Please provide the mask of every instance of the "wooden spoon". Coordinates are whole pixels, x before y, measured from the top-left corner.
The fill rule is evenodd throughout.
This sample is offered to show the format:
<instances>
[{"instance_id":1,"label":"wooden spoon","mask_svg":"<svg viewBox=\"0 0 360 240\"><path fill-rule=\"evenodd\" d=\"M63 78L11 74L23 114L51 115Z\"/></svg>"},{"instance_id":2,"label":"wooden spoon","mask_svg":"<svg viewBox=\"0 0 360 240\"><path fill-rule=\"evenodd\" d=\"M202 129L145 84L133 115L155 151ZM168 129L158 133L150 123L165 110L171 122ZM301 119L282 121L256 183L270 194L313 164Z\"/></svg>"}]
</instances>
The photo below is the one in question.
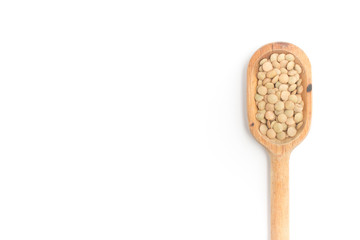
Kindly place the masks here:
<instances>
[{"instance_id":1,"label":"wooden spoon","mask_svg":"<svg viewBox=\"0 0 360 240\"><path fill-rule=\"evenodd\" d=\"M247 71L247 102L248 118L250 130L256 140L262 144L266 148L270 155L271 167L271 240L289 240L289 159L291 151L305 138L309 130L310 126L312 111L312 94L311 71L311 67L309 59L302 50L293 44L282 42L276 42L265 45L255 52L250 60ZM293 138L281 141L276 139L270 139L260 133L259 128L260 123L256 118L257 107L254 98L256 93L257 81L257 75L260 59L267 58L273 53L292 53L295 57L295 63L298 63L302 69L300 76L304 90L301 95L304 102L303 117L304 124Z\"/></svg>"}]
</instances>

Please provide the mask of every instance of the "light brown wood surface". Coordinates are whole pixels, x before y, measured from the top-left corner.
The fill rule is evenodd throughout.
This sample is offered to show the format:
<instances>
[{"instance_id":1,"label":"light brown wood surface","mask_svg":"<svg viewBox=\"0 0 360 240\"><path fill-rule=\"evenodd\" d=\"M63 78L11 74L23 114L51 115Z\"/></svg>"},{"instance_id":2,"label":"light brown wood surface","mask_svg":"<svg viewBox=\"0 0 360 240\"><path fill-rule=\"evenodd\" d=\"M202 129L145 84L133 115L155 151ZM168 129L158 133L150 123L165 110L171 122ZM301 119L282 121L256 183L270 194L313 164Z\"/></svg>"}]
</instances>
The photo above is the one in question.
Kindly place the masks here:
<instances>
[{"instance_id":1,"label":"light brown wood surface","mask_svg":"<svg viewBox=\"0 0 360 240\"><path fill-rule=\"evenodd\" d=\"M250 60L247 71L247 107L249 126L251 132L257 141L263 145L270 154L271 168L271 240L289 240L289 160L291 152L306 136L310 127L312 111L312 91L311 68L310 62L308 58L302 50L293 44L282 42L276 42L265 45L256 51ZM270 139L260 133L259 128L260 123L255 117L257 108L254 97L256 93L257 81L256 75L260 66L259 61L264 58L268 58L273 52L278 53L292 53L295 57L295 62L301 65L303 71L300 76L304 90L302 96L304 103L303 116L304 114L304 124L298 131L295 137L281 141L276 139Z\"/></svg>"}]
</instances>

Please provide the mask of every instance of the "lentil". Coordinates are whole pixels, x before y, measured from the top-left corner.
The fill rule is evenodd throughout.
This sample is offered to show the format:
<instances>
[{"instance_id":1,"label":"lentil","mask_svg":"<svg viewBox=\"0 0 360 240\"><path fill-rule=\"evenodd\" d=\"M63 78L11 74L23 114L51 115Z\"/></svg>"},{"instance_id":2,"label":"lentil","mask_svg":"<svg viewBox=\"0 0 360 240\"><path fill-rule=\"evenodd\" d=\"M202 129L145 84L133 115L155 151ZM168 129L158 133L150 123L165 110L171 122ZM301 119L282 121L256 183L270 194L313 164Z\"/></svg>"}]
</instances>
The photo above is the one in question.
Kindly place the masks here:
<instances>
[{"instance_id":1,"label":"lentil","mask_svg":"<svg viewBox=\"0 0 360 240\"><path fill-rule=\"evenodd\" d=\"M275 138L276 134L274 130L272 129L270 129L268 130L266 135L271 139Z\"/></svg>"},{"instance_id":2,"label":"lentil","mask_svg":"<svg viewBox=\"0 0 360 240\"><path fill-rule=\"evenodd\" d=\"M287 130L287 134L291 137L295 136L297 132L297 130L293 127L289 127Z\"/></svg>"},{"instance_id":3,"label":"lentil","mask_svg":"<svg viewBox=\"0 0 360 240\"><path fill-rule=\"evenodd\" d=\"M262 65L262 69L267 72L273 69L273 68L272 64L268 61L267 61Z\"/></svg>"}]
</instances>

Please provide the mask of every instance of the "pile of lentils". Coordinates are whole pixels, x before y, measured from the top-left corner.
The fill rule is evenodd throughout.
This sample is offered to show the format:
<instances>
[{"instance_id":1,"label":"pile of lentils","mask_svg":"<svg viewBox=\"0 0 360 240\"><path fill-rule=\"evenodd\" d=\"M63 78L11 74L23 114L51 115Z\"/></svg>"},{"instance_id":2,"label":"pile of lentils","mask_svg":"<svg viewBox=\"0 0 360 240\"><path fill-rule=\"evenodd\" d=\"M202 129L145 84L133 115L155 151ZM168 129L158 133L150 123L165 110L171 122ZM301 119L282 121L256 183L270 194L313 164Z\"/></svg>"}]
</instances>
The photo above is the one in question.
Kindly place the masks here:
<instances>
[{"instance_id":1,"label":"pile of lentils","mask_svg":"<svg viewBox=\"0 0 360 240\"><path fill-rule=\"evenodd\" d=\"M300 77L302 70L300 65L295 63L295 59L294 55L281 53L282 54L272 53L269 59L265 58L260 61L260 66L257 75L258 82L257 85L257 92L255 96L256 103L258 110L256 114L256 118L260 123L260 128L259 129L261 133L271 139L275 139L282 140L294 137L303 124L303 111L304 103L300 94L303 92L302 80Z\"/></svg>"}]
</instances>

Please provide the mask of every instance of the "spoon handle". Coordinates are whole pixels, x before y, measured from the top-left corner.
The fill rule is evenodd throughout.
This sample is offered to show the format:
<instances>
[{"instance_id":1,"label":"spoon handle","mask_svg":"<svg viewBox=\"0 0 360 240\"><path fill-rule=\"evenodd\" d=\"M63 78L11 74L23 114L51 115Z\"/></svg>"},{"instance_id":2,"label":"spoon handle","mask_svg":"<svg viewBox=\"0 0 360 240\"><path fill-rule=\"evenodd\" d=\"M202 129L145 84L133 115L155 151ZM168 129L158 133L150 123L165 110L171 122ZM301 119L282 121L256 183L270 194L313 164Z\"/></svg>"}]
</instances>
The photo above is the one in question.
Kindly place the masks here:
<instances>
[{"instance_id":1,"label":"spoon handle","mask_svg":"<svg viewBox=\"0 0 360 240\"><path fill-rule=\"evenodd\" d=\"M270 154L271 166L271 240L289 240L289 163L290 153L288 154L280 155Z\"/></svg>"}]
</instances>

